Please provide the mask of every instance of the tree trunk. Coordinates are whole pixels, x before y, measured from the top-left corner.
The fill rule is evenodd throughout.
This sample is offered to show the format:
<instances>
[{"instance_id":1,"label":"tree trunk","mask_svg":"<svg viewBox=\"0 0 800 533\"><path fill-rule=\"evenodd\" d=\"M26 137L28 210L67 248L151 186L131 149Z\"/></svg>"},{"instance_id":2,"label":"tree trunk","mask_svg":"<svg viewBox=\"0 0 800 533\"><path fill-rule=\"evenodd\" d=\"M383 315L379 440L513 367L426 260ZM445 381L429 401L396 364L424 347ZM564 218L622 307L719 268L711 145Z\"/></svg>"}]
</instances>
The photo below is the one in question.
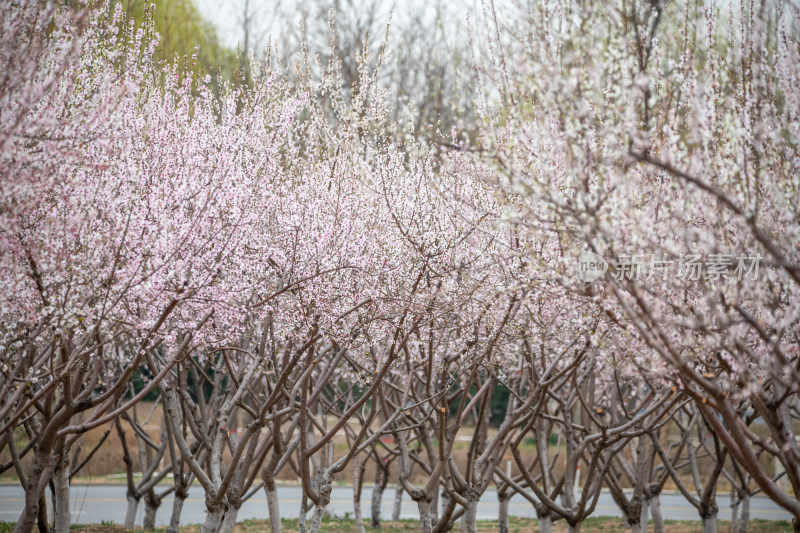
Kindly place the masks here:
<instances>
[{"instance_id":1,"label":"tree trunk","mask_svg":"<svg viewBox=\"0 0 800 533\"><path fill-rule=\"evenodd\" d=\"M37 451L34 460L30 475L28 477L27 484L25 488L25 505L14 529L14 533L30 533L39 514L39 503L42 495L39 487L42 480L47 480L52 474L53 465L49 461L50 455L49 451L45 451L42 445L42 449Z\"/></svg>"},{"instance_id":2,"label":"tree trunk","mask_svg":"<svg viewBox=\"0 0 800 533\"><path fill-rule=\"evenodd\" d=\"M309 524L309 533L319 533L321 526L322 518L324 517L327 506L330 502L330 495L332 488L331 479L324 475L321 475L319 482L319 497L318 501L315 505L313 514Z\"/></svg>"},{"instance_id":3,"label":"tree trunk","mask_svg":"<svg viewBox=\"0 0 800 533\"><path fill-rule=\"evenodd\" d=\"M376 484L373 488L371 502L371 526L374 528L380 528L381 509L383 488L380 484Z\"/></svg>"},{"instance_id":4,"label":"tree trunk","mask_svg":"<svg viewBox=\"0 0 800 533\"><path fill-rule=\"evenodd\" d=\"M718 508L712 494L708 493L701 501L701 505L699 511L702 523L702 529L703 533L716 533L717 529L717 522Z\"/></svg>"},{"instance_id":5,"label":"tree trunk","mask_svg":"<svg viewBox=\"0 0 800 533\"><path fill-rule=\"evenodd\" d=\"M45 498L40 498L39 502L39 506L37 518L37 525L39 533L49 533L50 531L48 523L47 512L47 507Z\"/></svg>"},{"instance_id":6,"label":"tree trunk","mask_svg":"<svg viewBox=\"0 0 800 533\"><path fill-rule=\"evenodd\" d=\"M653 521L654 533L664 533L664 520L661 511L660 498L660 494L655 494L650 500L650 508L652 516Z\"/></svg>"},{"instance_id":7,"label":"tree trunk","mask_svg":"<svg viewBox=\"0 0 800 533\"><path fill-rule=\"evenodd\" d=\"M437 524L439 515L439 490L434 490L431 501L431 505L430 509L432 522L432 526L435 526Z\"/></svg>"},{"instance_id":8,"label":"tree trunk","mask_svg":"<svg viewBox=\"0 0 800 533\"><path fill-rule=\"evenodd\" d=\"M740 500L738 498L737 490L732 486L730 494L731 521L730 531L734 533L738 533L738 516Z\"/></svg>"},{"instance_id":9,"label":"tree trunk","mask_svg":"<svg viewBox=\"0 0 800 533\"><path fill-rule=\"evenodd\" d=\"M362 483L363 470L360 457L356 456L353 460L353 488L354 492L353 496L354 516L356 527L358 533L365 533L361 505Z\"/></svg>"},{"instance_id":10,"label":"tree trunk","mask_svg":"<svg viewBox=\"0 0 800 533\"><path fill-rule=\"evenodd\" d=\"M642 502L641 525L640 529L642 533L647 533L649 526L649 513L650 499L645 497Z\"/></svg>"},{"instance_id":11,"label":"tree trunk","mask_svg":"<svg viewBox=\"0 0 800 533\"><path fill-rule=\"evenodd\" d=\"M580 533L582 524L582 522L578 522L575 524L568 524L567 531L567 533Z\"/></svg>"},{"instance_id":12,"label":"tree trunk","mask_svg":"<svg viewBox=\"0 0 800 533\"><path fill-rule=\"evenodd\" d=\"M506 493L498 494L499 505L498 526L498 533L508 533L509 529L509 508L510 496Z\"/></svg>"},{"instance_id":13,"label":"tree trunk","mask_svg":"<svg viewBox=\"0 0 800 533\"><path fill-rule=\"evenodd\" d=\"M400 483L397 484L396 489L393 511L392 516L392 521L396 521L400 520L401 511L403 495L403 489Z\"/></svg>"},{"instance_id":14,"label":"tree trunk","mask_svg":"<svg viewBox=\"0 0 800 533\"><path fill-rule=\"evenodd\" d=\"M631 533L642 533L642 505L636 505L635 501L628 505L628 509L626 511L627 516L626 518L627 524L631 531Z\"/></svg>"},{"instance_id":15,"label":"tree trunk","mask_svg":"<svg viewBox=\"0 0 800 533\"><path fill-rule=\"evenodd\" d=\"M179 529L183 505L188 494L184 494L183 491L177 491L173 501L172 511L169 526L166 533L178 533Z\"/></svg>"},{"instance_id":16,"label":"tree trunk","mask_svg":"<svg viewBox=\"0 0 800 533\"><path fill-rule=\"evenodd\" d=\"M466 531L466 533L477 533L476 520L477 509L477 505L478 501L474 498L470 497L462 520Z\"/></svg>"},{"instance_id":17,"label":"tree trunk","mask_svg":"<svg viewBox=\"0 0 800 533\"><path fill-rule=\"evenodd\" d=\"M38 515L38 497L34 496L32 504L28 503L28 496L26 493L26 504L12 533L29 533L33 527Z\"/></svg>"},{"instance_id":18,"label":"tree trunk","mask_svg":"<svg viewBox=\"0 0 800 533\"><path fill-rule=\"evenodd\" d=\"M551 514L545 514L537 513L538 517L539 527L539 533L553 533L553 522Z\"/></svg>"},{"instance_id":19,"label":"tree trunk","mask_svg":"<svg viewBox=\"0 0 800 533\"><path fill-rule=\"evenodd\" d=\"M265 483L265 489L270 523L271 533L281 533L281 524L278 495L276 486L274 480L270 480L270 483Z\"/></svg>"},{"instance_id":20,"label":"tree trunk","mask_svg":"<svg viewBox=\"0 0 800 533\"><path fill-rule=\"evenodd\" d=\"M205 521L201 527L199 533L216 533L225 513L225 508L223 505L219 505L213 509L207 508Z\"/></svg>"},{"instance_id":21,"label":"tree trunk","mask_svg":"<svg viewBox=\"0 0 800 533\"><path fill-rule=\"evenodd\" d=\"M702 533L717 533L717 519L716 514L712 516L702 517Z\"/></svg>"},{"instance_id":22,"label":"tree trunk","mask_svg":"<svg viewBox=\"0 0 800 533\"><path fill-rule=\"evenodd\" d=\"M354 517L358 533L365 533L365 531L362 514L361 504L360 497L354 498Z\"/></svg>"},{"instance_id":23,"label":"tree trunk","mask_svg":"<svg viewBox=\"0 0 800 533\"><path fill-rule=\"evenodd\" d=\"M420 533L432 533L432 517L430 511L430 501L421 499L417 502L420 518Z\"/></svg>"},{"instance_id":24,"label":"tree trunk","mask_svg":"<svg viewBox=\"0 0 800 533\"><path fill-rule=\"evenodd\" d=\"M354 516L356 527L358 533L365 533L365 530L363 520L360 500L354 500Z\"/></svg>"},{"instance_id":25,"label":"tree trunk","mask_svg":"<svg viewBox=\"0 0 800 533\"><path fill-rule=\"evenodd\" d=\"M69 474L69 466L66 458L64 458L59 467L55 470L53 478L55 489L54 528L54 533L69 533L71 520L70 513Z\"/></svg>"},{"instance_id":26,"label":"tree trunk","mask_svg":"<svg viewBox=\"0 0 800 533\"><path fill-rule=\"evenodd\" d=\"M324 515L326 506L318 504L314 506L314 511L311 518L308 528L308 533L318 533L320 529L322 519Z\"/></svg>"},{"instance_id":27,"label":"tree trunk","mask_svg":"<svg viewBox=\"0 0 800 533\"><path fill-rule=\"evenodd\" d=\"M233 506L229 505L225 512L219 528L217 533L232 533L236 524L238 513L238 509L234 508Z\"/></svg>"},{"instance_id":28,"label":"tree trunk","mask_svg":"<svg viewBox=\"0 0 800 533\"><path fill-rule=\"evenodd\" d=\"M443 513L446 513L446 511L450 503L450 497L448 491L444 490L446 491L443 491L440 497Z\"/></svg>"},{"instance_id":29,"label":"tree trunk","mask_svg":"<svg viewBox=\"0 0 800 533\"><path fill-rule=\"evenodd\" d=\"M140 499L134 496L129 494L127 498L128 505L124 523L124 528L127 530L133 530L135 526L135 521L137 513L139 503Z\"/></svg>"},{"instance_id":30,"label":"tree trunk","mask_svg":"<svg viewBox=\"0 0 800 533\"><path fill-rule=\"evenodd\" d=\"M748 492L744 491L741 501L741 516L738 522L738 528L735 533L746 533L748 526L750 511L750 496Z\"/></svg>"},{"instance_id":31,"label":"tree trunk","mask_svg":"<svg viewBox=\"0 0 800 533\"><path fill-rule=\"evenodd\" d=\"M143 530L147 531L151 531L155 529L155 522L156 516L159 506L150 500L149 498L145 498L145 514L143 522Z\"/></svg>"},{"instance_id":32,"label":"tree trunk","mask_svg":"<svg viewBox=\"0 0 800 533\"><path fill-rule=\"evenodd\" d=\"M298 533L306 533L306 519L307 505L308 501L307 496L303 494L301 501L299 517L298 524Z\"/></svg>"},{"instance_id":33,"label":"tree trunk","mask_svg":"<svg viewBox=\"0 0 800 533\"><path fill-rule=\"evenodd\" d=\"M361 514L361 500L355 500L353 503L353 516L356 521L356 530L360 533L366 533L364 530L364 518Z\"/></svg>"}]
</instances>

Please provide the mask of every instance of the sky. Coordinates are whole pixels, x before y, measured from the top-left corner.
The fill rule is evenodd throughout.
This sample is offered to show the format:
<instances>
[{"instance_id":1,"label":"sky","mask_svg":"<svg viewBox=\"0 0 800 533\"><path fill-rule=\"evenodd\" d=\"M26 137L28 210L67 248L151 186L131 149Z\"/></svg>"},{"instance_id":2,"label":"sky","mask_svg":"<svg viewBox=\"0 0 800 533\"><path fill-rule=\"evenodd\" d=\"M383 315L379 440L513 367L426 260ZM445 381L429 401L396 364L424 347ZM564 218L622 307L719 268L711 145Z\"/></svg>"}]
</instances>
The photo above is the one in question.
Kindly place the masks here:
<instances>
[{"instance_id":1,"label":"sky","mask_svg":"<svg viewBox=\"0 0 800 533\"><path fill-rule=\"evenodd\" d=\"M249 1L249 9L255 30L257 47L264 47L272 36L273 43L280 34L290 30L293 34L298 31L301 14L305 8L312 16L319 16L318 3L306 0L195 0L203 16L216 26L223 43L235 49L241 44L243 36L242 30L246 3ZM421 0L399 0L382 2L377 0L378 16L382 24L389 21L390 15L394 21L401 21L405 17L422 12L423 16L434 18L436 13L434 3ZM468 13L480 9L480 0L456 0L441 3L444 15L443 19L456 27L463 26ZM352 4L360 8L369 4L360 0L351 0ZM342 4L348 4L348 0L343 0Z\"/></svg>"}]
</instances>

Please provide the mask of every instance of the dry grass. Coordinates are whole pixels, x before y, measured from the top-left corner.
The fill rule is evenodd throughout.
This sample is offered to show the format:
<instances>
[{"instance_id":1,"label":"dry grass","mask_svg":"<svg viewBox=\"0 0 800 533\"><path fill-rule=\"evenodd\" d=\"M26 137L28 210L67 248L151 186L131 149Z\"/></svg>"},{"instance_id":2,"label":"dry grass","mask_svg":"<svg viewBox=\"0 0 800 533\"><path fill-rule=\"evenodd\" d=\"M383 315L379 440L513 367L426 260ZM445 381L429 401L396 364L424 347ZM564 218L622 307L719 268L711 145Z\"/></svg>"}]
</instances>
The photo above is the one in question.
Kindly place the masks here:
<instances>
[{"instance_id":1,"label":"dry grass","mask_svg":"<svg viewBox=\"0 0 800 533\"><path fill-rule=\"evenodd\" d=\"M111 429L111 433L84 468L76 476L75 483L91 483L96 482L125 484L124 476L109 478L104 476L124 474L122 447L116 431L109 425L86 433L78 442L77 464L98 444L107 430ZM160 440L161 422L163 418L160 404L143 402L134 407L138 420L150 419L144 427L156 443ZM127 441L134 463L134 472L140 472L138 447L134 433L127 423L123 423ZM468 440L459 440L454 443L452 454L457 465L463 470L467 462ZM276 476L277 480L287 482L298 482L298 476L288 465ZM335 457L341 457L351 448L344 436L336 436ZM521 448L521 454L526 462L533 459L535 452L535 445L530 441L526 441ZM368 485L375 480L376 465L371 461L367 463L364 480ZM428 477L418 468L414 468L411 477L411 483L424 484ZM16 474L12 468L0 476L0 483L17 483ZM337 476L337 481L351 484L353 477L352 468L348 468ZM700 472L703 479L713 466L711 460L701 460ZM28 440L21 430L17 435L17 448L22 449ZM677 429L671 426L664 436L664 441L677 438ZM725 494L730 489L727 482L723 477L718 487L719 494ZM681 472L685 483L692 486L688 467ZM0 451L0 462L5 462L10 458L7 448ZM464 427L459 434L463 436L470 436L474 428ZM393 463L390 476L392 483L396 478L396 464ZM678 487L669 479L664 489L673 490ZM555 467L555 474L559 475L564 463L560 460ZM23 459L23 463L27 468L32 458L32 453ZM512 460L512 474L516 475L519 471ZM335 423L335 417L329 417L328 421L329 427ZM771 471L772 465L765 464L766 471ZM763 431L764 427L754 427L758 431ZM494 433L496 429L490 429L490 434ZM505 458L501 464L505 467ZM424 450L418 452L424 455Z\"/></svg>"}]
</instances>

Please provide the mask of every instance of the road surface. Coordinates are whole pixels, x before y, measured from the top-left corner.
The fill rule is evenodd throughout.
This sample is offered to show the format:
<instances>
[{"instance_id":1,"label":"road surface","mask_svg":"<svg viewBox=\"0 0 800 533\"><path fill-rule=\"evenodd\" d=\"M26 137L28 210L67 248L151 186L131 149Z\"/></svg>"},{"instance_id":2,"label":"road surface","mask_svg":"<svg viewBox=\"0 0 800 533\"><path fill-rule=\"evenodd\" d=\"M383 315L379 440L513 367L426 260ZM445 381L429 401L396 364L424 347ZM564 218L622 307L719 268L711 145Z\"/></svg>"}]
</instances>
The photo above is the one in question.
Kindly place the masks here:
<instances>
[{"instance_id":1,"label":"road surface","mask_svg":"<svg viewBox=\"0 0 800 533\"><path fill-rule=\"evenodd\" d=\"M107 521L122 523L127 509L126 487L118 485L76 485L71 488L72 522L86 524ZM19 485L1 485L0 490L0 521L16 521L24 505L24 492ZM665 519L682 520L699 520L697 511L679 494L661 494L662 509ZM204 522L205 510L202 487L193 486L183 509L182 524L195 524ZM791 520L791 515L766 498L756 497L751 500L750 518L773 520ZM279 489L280 510L284 517L294 517L298 515L302 495L300 487L282 485ZM352 515L352 487L334 487L329 508L333 514L340 516ZM267 518L267 507L265 494L261 491L245 503L239 512L238 520ZM496 492L488 490L478 505L478 520L488 520L497 519L498 507ZM510 502L510 513L515 516L526 517L535 517L535 511L529 502L516 495ZM594 515L600 516L622 516L608 493L602 493ZM157 513L157 525L167 525L172 508L172 497L168 496ZM382 505L382 515L385 519L391 516L395 490L389 486L384 493ZM401 518L419 518L415 504L405 494ZM726 495L718 497L719 519L730 519L729 499ZM362 507L365 521L369 519L370 509L371 487L365 487L362 496ZM143 515L143 505L140 506L136 524L140 526Z\"/></svg>"}]
</instances>

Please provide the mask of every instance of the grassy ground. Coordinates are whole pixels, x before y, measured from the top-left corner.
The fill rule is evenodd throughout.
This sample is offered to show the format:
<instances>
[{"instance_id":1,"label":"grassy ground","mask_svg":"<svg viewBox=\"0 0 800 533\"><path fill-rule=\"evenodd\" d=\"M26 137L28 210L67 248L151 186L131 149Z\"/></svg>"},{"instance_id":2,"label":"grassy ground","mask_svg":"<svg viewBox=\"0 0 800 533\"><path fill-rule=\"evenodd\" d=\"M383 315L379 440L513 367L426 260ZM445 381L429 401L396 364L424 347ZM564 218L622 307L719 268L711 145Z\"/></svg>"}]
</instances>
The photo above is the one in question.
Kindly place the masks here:
<instances>
[{"instance_id":1,"label":"grassy ground","mask_svg":"<svg viewBox=\"0 0 800 533\"><path fill-rule=\"evenodd\" d=\"M617 533L625 530L625 525L621 519L615 518L598 517L589 519L583 524L582 533ZM753 533L789 533L793 530L787 521L772 521L754 520L749 523L748 532ZM354 519L331 518L323 521L322 533L357 533ZM418 530L418 523L411 519L398 522L384 522L378 531L367 527L367 531L386 533L409 533ZM125 533L124 527L118 525L100 524L98 525L75 525L71 527L75 533ZM666 521L666 533L702 533L701 522L678 521ZM270 529L266 520L246 520L236 525L235 533L262 533ZM510 533L533 533L538 531L535 519L511 518L509 526ZM478 521L478 532L485 533L497 531L497 523L492 521ZM298 520L283 520L283 533L294 533L298 531ZM730 522L720 521L718 533L730 533ZM566 533L566 524L562 521L555 523L554 533ZM13 524L0 522L0 533L6 533L12 529ZM199 525L182 527L181 532L190 533L197 533ZM163 533L165 529L156 529L156 533Z\"/></svg>"}]
</instances>

